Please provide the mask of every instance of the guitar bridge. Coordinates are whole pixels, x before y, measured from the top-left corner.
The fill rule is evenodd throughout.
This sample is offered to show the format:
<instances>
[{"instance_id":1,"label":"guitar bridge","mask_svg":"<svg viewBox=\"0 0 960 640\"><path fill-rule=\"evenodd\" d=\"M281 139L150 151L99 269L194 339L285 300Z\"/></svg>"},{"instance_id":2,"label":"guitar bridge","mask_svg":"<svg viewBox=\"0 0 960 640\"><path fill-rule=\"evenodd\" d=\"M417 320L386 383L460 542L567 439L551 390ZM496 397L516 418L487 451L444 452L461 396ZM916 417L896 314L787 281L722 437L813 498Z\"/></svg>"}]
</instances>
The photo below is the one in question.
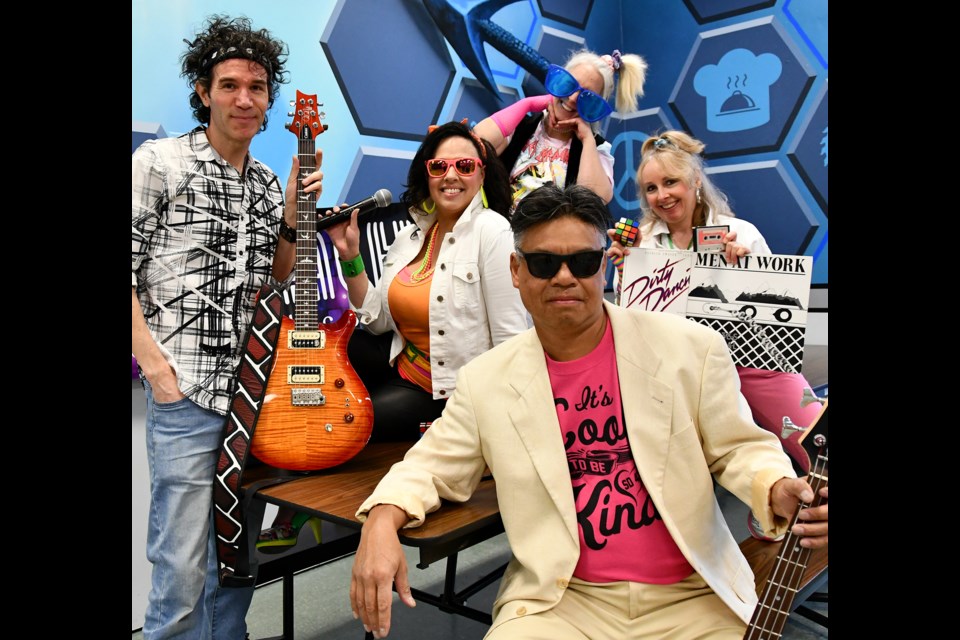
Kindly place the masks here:
<instances>
[{"instance_id":1,"label":"guitar bridge","mask_svg":"<svg viewBox=\"0 0 960 640\"><path fill-rule=\"evenodd\" d=\"M323 365L288 365L287 384L324 384L324 369Z\"/></svg>"},{"instance_id":2,"label":"guitar bridge","mask_svg":"<svg viewBox=\"0 0 960 640\"><path fill-rule=\"evenodd\" d=\"M317 330L293 330L288 332L288 349L325 349L325 332Z\"/></svg>"},{"instance_id":3,"label":"guitar bridge","mask_svg":"<svg viewBox=\"0 0 960 640\"><path fill-rule=\"evenodd\" d=\"M320 406L325 405L325 397L320 389L304 388L295 388L290 391L292 395L291 400L293 406Z\"/></svg>"}]
</instances>

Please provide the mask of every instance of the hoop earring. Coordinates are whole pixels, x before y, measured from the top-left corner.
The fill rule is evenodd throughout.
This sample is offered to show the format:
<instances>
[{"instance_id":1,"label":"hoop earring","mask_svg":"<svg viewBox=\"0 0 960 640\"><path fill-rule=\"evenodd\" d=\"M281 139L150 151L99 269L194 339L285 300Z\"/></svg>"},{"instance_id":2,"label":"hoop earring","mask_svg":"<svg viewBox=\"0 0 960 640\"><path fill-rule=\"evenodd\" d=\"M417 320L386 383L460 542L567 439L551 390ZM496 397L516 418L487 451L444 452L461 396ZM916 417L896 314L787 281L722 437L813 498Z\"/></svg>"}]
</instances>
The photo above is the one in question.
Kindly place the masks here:
<instances>
[{"instance_id":1,"label":"hoop earring","mask_svg":"<svg viewBox=\"0 0 960 640\"><path fill-rule=\"evenodd\" d=\"M480 190L481 200L482 204L485 208L489 209L489 205L488 202L487 197L484 190L483 185L481 185Z\"/></svg>"},{"instance_id":2,"label":"hoop earring","mask_svg":"<svg viewBox=\"0 0 960 640\"><path fill-rule=\"evenodd\" d=\"M701 189L702 188L698 187L697 186L696 193L696 200L699 205L702 202Z\"/></svg>"},{"instance_id":3,"label":"hoop earring","mask_svg":"<svg viewBox=\"0 0 960 640\"><path fill-rule=\"evenodd\" d=\"M434 213L436 209L436 205L435 202L429 199L426 199L422 202L421 207L424 212L429 215ZM429 201L429 207L428 203Z\"/></svg>"}]
</instances>

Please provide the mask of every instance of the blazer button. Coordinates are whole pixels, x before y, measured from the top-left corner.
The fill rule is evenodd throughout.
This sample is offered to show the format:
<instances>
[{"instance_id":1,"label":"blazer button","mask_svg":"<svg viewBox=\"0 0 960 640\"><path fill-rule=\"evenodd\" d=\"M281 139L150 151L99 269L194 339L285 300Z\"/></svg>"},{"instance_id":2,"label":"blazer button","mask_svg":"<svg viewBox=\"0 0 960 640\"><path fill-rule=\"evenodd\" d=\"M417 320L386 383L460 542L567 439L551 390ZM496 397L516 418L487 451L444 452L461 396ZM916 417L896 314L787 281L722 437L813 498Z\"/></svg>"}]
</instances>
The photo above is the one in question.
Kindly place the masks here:
<instances>
[{"instance_id":1,"label":"blazer button","mask_svg":"<svg viewBox=\"0 0 960 640\"><path fill-rule=\"evenodd\" d=\"M450 237L449 242L451 244L455 244L456 241L455 237Z\"/></svg>"},{"instance_id":2,"label":"blazer button","mask_svg":"<svg viewBox=\"0 0 960 640\"><path fill-rule=\"evenodd\" d=\"M445 396L446 394L446 390L440 390L439 393L441 396Z\"/></svg>"},{"instance_id":3,"label":"blazer button","mask_svg":"<svg viewBox=\"0 0 960 640\"><path fill-rule=\"evenodd\" d=\"M440 268L442 271L446 269L445 263L442 263L440 266Z\"/></svg>"},{"instance_id":4,"label":"blazer button","mask_svg":"<svg viewBox=\"0 0 960 640\"><path fill-rule=\"evenodd\" d=\"M564 578L561 578L557 580L557 584L558 588L563 589L567 588L568 586L568 580Z\"/></svg>"},{"instance_id":5,"label":"blazer button","mask_svg":"<svg viewBox=\"0 0 960 640\"><path fill-rule=\"evenodd\" d=\"M439 366L444 366L445 364L445 362L441 360L437 362Z\"/></svg>"},{"instance_id":6,"label":"blazer button","mask_svg":"<svg viewBox=\"0 0 960 640\"><path fill-rule=\"evenodd\" d=\"M438 295L437 300L442 303L444 299L442 295Z\"/></svg>"},{"instance_id":7,"label":"blazer button","mask_svg":"<svg viewBox=\"0 0 960 640\"><path fill-rule=\"evenodd\" d=\"M441 330L438 330L438 334L442 336L443 335L445 335L445 331L443 329L439 329Z\"/></svg>"},{"instance_id":8,"label":"blazer button","mask_svg":"<svg viewBox=\"0 0 960 640\"><path fill-rule=\"evenodd\" d=\"M521 606L516 610L517 615L522 616L526 614L527 610L525 606Z\"/></svg>"},{"instance_id":9,"label":"blazer button","mask_svg":"<svg viewBox=\"0 0 960 640\"><path fill-rule=\"evenodd\" d=\"M467 274L467 279L470 280L472 279L472 274L473 273L469 272Z\"/></svg>"}]
</instances>

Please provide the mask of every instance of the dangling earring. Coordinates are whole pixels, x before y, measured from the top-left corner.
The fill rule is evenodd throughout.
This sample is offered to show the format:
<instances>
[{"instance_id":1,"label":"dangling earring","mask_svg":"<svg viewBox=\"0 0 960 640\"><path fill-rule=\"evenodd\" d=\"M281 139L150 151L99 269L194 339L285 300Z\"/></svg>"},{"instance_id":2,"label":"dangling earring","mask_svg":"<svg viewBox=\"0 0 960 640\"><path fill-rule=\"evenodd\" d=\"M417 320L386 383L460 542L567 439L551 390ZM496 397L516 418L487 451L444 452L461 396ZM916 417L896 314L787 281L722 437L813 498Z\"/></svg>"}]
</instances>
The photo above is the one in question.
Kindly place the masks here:
<instances>
[{"instance_id":1,"label":"dangling earring","mask_svg":"<svg viewBox=\"0 0 960 640\"><path fill-rule=\"evenodd\" d=\"M487 197L484 190L483 185L481 185L480 189L481 201L484 207L485 208L489 209L489 207Z\"/></svg>"},{"instance_id":2,"label":"dangling earring","mask_svg":"<svg viewBox=\"0 0 960 640\"><path fill-rule=\"evenodd\" d=\"M421 205L422 210L429 215L433 213L436 209L436 203L430 199L425 199Z\"/></svg>"},{"instance_id":3,"label":"dangling earring","mask_svg":"<svg viewBox=\"0 0 960 640\"><path fill-rule=\"evenodd\" d=\"M697 186L696 193L696 200L699 205L702 201L701 192L701 188Z\"/></svg>"}]
</instances>

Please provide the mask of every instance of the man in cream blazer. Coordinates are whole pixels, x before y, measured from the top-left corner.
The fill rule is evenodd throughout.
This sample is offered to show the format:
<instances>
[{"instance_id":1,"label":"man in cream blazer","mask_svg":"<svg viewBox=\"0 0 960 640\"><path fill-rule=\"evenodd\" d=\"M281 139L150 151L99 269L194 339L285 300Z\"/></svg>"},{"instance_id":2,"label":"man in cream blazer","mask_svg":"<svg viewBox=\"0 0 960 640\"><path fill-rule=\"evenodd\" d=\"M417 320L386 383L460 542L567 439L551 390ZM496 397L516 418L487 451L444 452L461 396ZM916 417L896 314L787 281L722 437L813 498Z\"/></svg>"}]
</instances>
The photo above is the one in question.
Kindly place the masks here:
<instances>
[{"instance_id":1,"label":"man in cream blazer","mask_svg":"<svg viewBox=\"0 0 960 640\"><path fill-rule=\"evenodd\" d=\"M796 475L777 438L754 424L740 393L737 375L723 338L716 332L678 316L621 309L603 300L603 270L595 250L603 248L610 215L602 201L584 187L572 186L562 191L548 184L523 200L512 221L518 250L510 259L514 280L535 327L476 358L459 371L456 390L439 420L386 476L357 512L366 521L354 566L350 595L354 612L378 638L388 634L392 582L403 602L412 605L404 558L396 534L397 528L418 526L443 500L468 500L487 465L496 480L499 507L513 556L502 580L488 638L538 637L591 638L694 637L740 638L757 602L754 576L727 527L714 496L713 479L751 506L766 535L781 535L799 499L813 500L812 489ZM692 574L669 585L622 581L599 584L577 578L582 545L583 507L572 490L569 437L563 438L548 362L571 362L596 351L611 329L628 452L655 508L651 522L659 518ZM811 510L812 522L800 530L816 547L826 544L826 506ZM589 423L593 441L617 426Z\"/></svg>"}]
</instances>

